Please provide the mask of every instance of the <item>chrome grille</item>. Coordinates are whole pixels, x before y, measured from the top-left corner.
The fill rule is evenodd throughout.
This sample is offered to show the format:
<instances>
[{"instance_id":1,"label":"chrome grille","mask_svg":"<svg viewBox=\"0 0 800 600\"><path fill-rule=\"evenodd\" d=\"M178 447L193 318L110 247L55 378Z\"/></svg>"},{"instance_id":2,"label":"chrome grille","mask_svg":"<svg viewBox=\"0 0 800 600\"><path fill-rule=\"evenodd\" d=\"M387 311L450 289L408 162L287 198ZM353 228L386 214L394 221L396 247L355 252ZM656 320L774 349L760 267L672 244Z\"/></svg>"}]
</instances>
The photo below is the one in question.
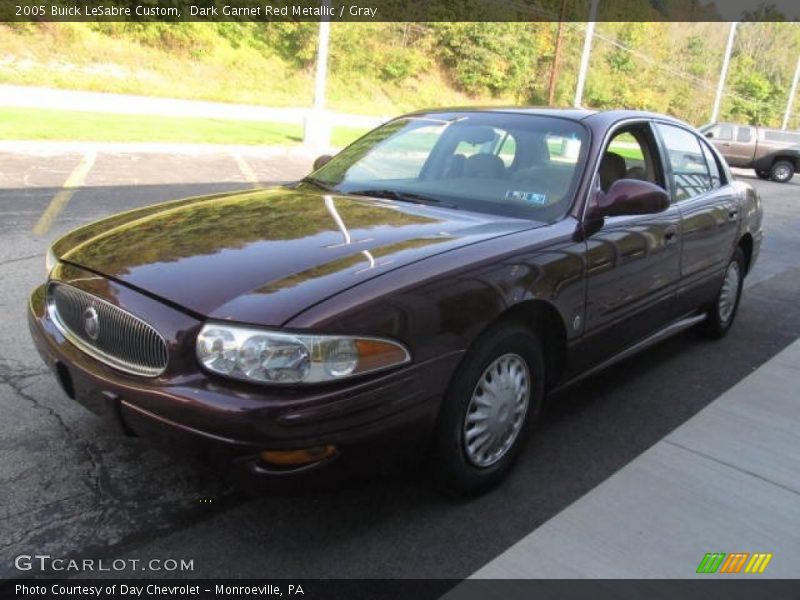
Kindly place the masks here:
<instances>
[{"instance_id":1,"label":"chrome grille","mask_svg":"<svg viewBox=\"0 0 800 600\"><path fill-rule=\"evenodd\" d=\"M160 375L166 367L168 359L167 345L162 336L152 327L140 319L112 304L93 295L66 284L52 283L48 289L48 312L55 325L70 342L91 356L122 371L138 375L153 377Z\"/></svg>"}]
</instances>

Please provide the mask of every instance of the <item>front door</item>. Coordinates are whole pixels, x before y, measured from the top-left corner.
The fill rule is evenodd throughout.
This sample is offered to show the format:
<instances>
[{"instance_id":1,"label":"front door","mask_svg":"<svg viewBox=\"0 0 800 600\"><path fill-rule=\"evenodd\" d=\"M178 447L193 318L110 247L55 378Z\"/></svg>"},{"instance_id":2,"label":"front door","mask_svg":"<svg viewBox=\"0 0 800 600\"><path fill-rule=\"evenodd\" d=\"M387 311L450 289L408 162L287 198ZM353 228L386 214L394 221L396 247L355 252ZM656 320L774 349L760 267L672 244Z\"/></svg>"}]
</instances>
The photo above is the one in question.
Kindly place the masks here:
<instances>
[{"instance_id":1,"label":"front door","mask_svg":"<svg viewBox=\"0 0 800 600\"><path fill-rule=\"evenodd\" d=\"M729 158L726 158L731 166L738 167L751 167L756 147L755 130L753 127L741 125L736 127L734 139L730 143L729 154Z\"/></svg>"},{"instance_id":2,"label":"front door","mask_svg":"<svg viewBox=\"0 0 800 600\"><path fill-rule=\"evenodd\" d=\"M652 215L607 217L601 229L587 239L587 271L586 350L591 354L581 358L584 367L589 367L646 337L668 323L674 312L674 302L679 272L680 250L680 214L676 206L672 206L664 212ZM617 179L632 178L646 180L666 188L666 179L652 127L648 121L617 130L604 152L598 175L600 188L605 192Z\"/></svg>"}]
</instances>

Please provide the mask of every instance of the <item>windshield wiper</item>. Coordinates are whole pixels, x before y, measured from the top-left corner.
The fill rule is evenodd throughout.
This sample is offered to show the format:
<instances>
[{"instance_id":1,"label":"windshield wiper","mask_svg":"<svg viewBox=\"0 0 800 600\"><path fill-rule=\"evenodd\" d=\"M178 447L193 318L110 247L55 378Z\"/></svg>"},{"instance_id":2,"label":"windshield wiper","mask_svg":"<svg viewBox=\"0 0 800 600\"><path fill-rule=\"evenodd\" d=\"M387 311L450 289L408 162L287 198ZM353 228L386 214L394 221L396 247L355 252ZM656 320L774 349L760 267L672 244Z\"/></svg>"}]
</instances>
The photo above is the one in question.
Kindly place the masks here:
<instances>
[{"instance_id":1,"label":"windshield wiper","mask_svg":"<svg viewBox=\"0 0 800 600\"><path fill-rule=\"evenodd\" d=\"M365 190L355 190L348 192L350 194L375 197L407 202L430 205L437 205L452 208L457 208L457 206L432 197L411 192L400 192L395 190L383 189L369 189Z\"/></svg>"}]
</instances>

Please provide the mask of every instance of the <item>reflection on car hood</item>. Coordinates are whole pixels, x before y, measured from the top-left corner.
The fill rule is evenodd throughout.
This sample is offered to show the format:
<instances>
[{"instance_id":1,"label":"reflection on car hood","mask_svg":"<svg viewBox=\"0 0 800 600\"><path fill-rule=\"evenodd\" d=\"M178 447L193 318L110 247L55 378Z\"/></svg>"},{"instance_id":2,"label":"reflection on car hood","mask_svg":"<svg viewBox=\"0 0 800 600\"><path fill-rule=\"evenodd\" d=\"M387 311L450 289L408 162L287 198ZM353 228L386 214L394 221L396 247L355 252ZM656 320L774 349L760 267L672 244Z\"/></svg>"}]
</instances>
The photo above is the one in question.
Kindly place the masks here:
<instances>
[{"instance_id":1,"label":"reflection on car hood","mask_svg":"<svg viewBox=\"0 0 800 600\"><path fill-rule=\"evenodd\" d=\"M54 251L61 259L126 283L208 317L277 326L309 306L354 285L398 267L461 246L539 225L533 222L398 202L324 194L296 189L280 188L173 202L124 213L81 228L57 241Z\"/></svg>"}]
</instances>

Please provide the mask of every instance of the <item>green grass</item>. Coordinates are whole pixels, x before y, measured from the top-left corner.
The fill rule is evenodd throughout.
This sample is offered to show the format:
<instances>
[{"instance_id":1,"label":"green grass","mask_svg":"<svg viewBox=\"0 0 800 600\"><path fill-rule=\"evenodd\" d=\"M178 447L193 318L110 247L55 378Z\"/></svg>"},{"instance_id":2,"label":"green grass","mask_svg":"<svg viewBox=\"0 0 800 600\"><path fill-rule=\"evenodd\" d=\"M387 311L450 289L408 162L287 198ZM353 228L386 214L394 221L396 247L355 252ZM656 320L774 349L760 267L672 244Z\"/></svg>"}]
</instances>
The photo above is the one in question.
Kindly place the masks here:
<instances>
[{"instance_id":1,"label":"green grass","mask_svg":"<svg viewBox=\"0 0 800 600\"><path fill-rule=\"evenodd\" d=\"M256 121L237 121L216 119L87 113L76 111L0 108L0 139L11 140L47 140L70 141L203 143L242 145L293 145L302 142L303 125ZM347 127L334 127L331 143L335 146L344 146L363 134L365 130Z\"/></svg>"},{"instance_id":2,"label":"green grass","mask_svg":"<svg viewBox=\"0 0 800 600\"><path fill-rule=\"evenodd\" d=\"M624 133L609 144L609 151L618 154L627 159L642 161L644 160L641 147L636 139L628 133Z\"/></svg>"},{"instance_id":3,"label":"green grass","mask_svg":"<svg viewBox=\"0 0 800 600\"><path fill-rule=\"evenodd\" d=\"M609 147L609 151L613 152L620 155L624 158L642 161L643 160L643 156L640 148L628 148L617 146L613 144Z\"/></svg>"},{"instance_id":4,"label":"green grass","mask_svg":"<svg viewBox=\"0 0 800 600\"><path fill-rule=\"evenodd\" d=\"M313 68L300 67L263 42L273 24L227 24L243 30L233 38L219 33L226 24L184 22L166 28L163 23L4 23L0 23L0 83L91 91L284 107L312 107L314 76ZM459 106L473 104L514 104L514 97L473 96L455 89L448 73L435 65L402 81L386 81L372 73L341 67L332 62L326 97L327 107L334 111L382 116L396 115L428 106ZM358 48L358 53L366 53L371 64L383 65L381 55L373 57L373 50L395 52L403 37L381 38L377 35L391 23L341 23L340 34L351 28L350 37L359 33L368 44ZM357 52L342 46L337 34L331 44L340 53Z\"/></svg>"}]
</instances>

